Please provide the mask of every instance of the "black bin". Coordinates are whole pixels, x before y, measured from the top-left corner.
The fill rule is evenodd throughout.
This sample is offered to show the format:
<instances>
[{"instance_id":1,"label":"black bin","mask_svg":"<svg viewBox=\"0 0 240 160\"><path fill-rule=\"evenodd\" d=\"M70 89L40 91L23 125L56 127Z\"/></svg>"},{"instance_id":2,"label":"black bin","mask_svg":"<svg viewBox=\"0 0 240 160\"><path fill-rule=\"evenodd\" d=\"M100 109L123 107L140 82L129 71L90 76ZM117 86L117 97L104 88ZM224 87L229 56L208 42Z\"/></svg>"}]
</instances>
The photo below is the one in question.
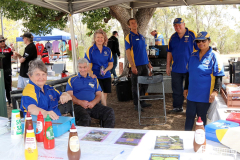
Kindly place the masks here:
<instances>
[{"instance_id":1,"label":"black bin","mask_svg":"<svg viewBox=\"0 0 240 160\"><path fill-rule=\"evenodd\" d=\"M132 100L132 91L131 80L126 80L128 81L119 81L116 86L116 89L118 101L127 101Z\"/></svg>"}]
</instances>

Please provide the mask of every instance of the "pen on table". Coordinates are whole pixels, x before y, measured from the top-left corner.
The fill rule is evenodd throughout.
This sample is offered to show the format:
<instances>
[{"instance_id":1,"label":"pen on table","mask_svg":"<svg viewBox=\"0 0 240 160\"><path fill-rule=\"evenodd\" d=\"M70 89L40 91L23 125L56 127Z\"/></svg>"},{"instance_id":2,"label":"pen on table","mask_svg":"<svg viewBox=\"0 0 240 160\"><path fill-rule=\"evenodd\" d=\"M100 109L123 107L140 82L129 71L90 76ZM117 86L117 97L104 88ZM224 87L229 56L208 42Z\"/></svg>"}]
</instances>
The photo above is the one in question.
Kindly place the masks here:
<instances>
[{"instance_id":1,"label":"pen on table","mask_svg":"<svg viewBox=\"0 0 240 160\"><path fill-rule=\"evenodd\" d=\"M168 137L174 141L177 141L175 139L169 136Z\"/></svg>"},{"instance_id":2,"label":"pen on table","mask_svg":"<svg viewBox=\"0 0 240 160\"><path fill-rule=\"evenodd\" d=\"M123 151L121 151L118 155L113 158L113 160L114 160L122 154L124 153L124 149Z\"/></svg>"}]
</instances>

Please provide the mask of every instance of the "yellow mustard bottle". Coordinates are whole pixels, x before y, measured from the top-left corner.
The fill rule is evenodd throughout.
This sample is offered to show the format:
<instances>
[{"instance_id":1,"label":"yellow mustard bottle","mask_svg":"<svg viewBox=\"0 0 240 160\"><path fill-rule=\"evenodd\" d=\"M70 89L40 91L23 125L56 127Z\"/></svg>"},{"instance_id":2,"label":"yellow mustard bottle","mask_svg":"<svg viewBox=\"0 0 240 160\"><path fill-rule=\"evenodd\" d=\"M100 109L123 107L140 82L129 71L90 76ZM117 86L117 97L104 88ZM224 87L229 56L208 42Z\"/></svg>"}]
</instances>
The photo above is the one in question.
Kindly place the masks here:
<instances>
[{"instance_id":1,"label":"yellow mustard bottle","mask_svg":"<svg viewBox=\"0 0 240 160\"><path fill-rule=\"evenodd\" d=\"M36 140L34 132L33 127L30 123L27 129L25 143L25 159L28 160L37 160L38 158L38 152Z\"/></svg>"}]
</instances>

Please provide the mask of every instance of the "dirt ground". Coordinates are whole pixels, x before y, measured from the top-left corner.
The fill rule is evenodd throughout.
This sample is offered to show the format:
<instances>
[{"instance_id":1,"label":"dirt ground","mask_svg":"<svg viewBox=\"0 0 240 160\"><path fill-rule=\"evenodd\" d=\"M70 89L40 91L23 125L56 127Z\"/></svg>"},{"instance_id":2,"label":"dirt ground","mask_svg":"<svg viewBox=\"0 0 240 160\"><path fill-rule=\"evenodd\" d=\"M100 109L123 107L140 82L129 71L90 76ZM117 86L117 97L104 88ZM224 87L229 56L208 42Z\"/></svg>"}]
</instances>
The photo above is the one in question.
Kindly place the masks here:
<instances>
[{"instance_id":1,"label":"dirt ground","mask_svg":"<svg viewBox=\"0 0 240 160\"><path fill-rule=\"evenodd\" d=\"M167 123L164 125L152 125L140 126L139 123L138 116L138 112L134 110L133 101L129 101L123 102L118 101L116 90L116 86L112 86L112 93L108 95L107 104L108 106L113 108L115 113L115 128L139 129L158 130L184 130L184 126L186 115L185 117L186 106L186 102L184 102L183 109L184 107L184 111L180 113L169 113L169 112L172 108L172 94L165 94L166 98L166 107ZM150 101L146 102L152 104L152 106L148 108L144 108L144 112L142 112L142 116L163 116L163 104L162 100L158 100L160 101ZM164 119L165 118L161 117L160 118L150 119L144 119L140 122L143 124L149 124L164 123ZM93 119L92 122L91 126L94 127L98 127L99 125L99 121ZM8 114L10 117L12 108L8 108ZM18 84L14 82L13 82L13 87Z\"/></svg>"}]
</instances>

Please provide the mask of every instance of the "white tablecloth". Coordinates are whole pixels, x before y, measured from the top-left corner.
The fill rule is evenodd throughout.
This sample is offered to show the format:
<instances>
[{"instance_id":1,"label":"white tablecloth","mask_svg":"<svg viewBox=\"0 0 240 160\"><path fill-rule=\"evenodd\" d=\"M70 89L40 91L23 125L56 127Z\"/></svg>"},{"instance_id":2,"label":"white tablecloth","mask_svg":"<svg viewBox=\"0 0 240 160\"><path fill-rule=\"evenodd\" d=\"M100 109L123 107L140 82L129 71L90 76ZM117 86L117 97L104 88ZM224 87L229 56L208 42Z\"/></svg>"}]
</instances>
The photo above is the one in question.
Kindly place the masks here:
<instances>
[{"instance_id":1,"label":"white tablecloth","mask_svg":"<svg viewBox=\"0 0 240 160\"><path fill-rule=\"evenodd\" d=\"M230 113L225 113L226 110L240 110L240 108L232 108L234 107L228 108L228 107L225 102L221 96L222 95L218 95L215 99L215 100L211 105L208 111L208 119L212 121L210 122L214 122L218 120L226 120L226 119Z\"/></svg>"},{"instance_id":2,"label":"white tablecloth","mask_svg":"<svg viewBox=\"0 0 240 160\"><path fill-rule=\"evenodd\" d=\"M117 156L116 160L148 160L151 153L168 154L180 154L180 160L198 160L215 159L230 160L234 158L228 157L228 158L221 156L210 156L204 157L207 155L195 153L193 150L193 143L194 131L175 131L153 130L147 130L125 129L112 129L89 127L77 127L78 135L80 139L84 137L88 132L95 129L100 130L106 130L111 132L107 138L102 142L80 141L81 155L81 160L111 160ZM24 152L23 139L17 140L11 139L10 133L6 133L1 135L0 136L0 160L24 160ZM43 143L38 143L37 146L38 146L39 160L59 160L67 159L67 153L68 139L69 133L65 133L65 134L55 139L55 148L51 150L45 150L43 147ZM161 136L166 135L172 136L177 135L183 140L184 150L168 150L154 149L155 144L156 136ZM142 139L138 146L133 146L114 144L118 138L122 135L123 132L146 133ZM219 143L207 140L207 145L217 147L225 147ZM124 153L120 155L118 154L124 150ZM240 156L238 153L238 157L240 160Z\"/></svg>"}]
</instances>

